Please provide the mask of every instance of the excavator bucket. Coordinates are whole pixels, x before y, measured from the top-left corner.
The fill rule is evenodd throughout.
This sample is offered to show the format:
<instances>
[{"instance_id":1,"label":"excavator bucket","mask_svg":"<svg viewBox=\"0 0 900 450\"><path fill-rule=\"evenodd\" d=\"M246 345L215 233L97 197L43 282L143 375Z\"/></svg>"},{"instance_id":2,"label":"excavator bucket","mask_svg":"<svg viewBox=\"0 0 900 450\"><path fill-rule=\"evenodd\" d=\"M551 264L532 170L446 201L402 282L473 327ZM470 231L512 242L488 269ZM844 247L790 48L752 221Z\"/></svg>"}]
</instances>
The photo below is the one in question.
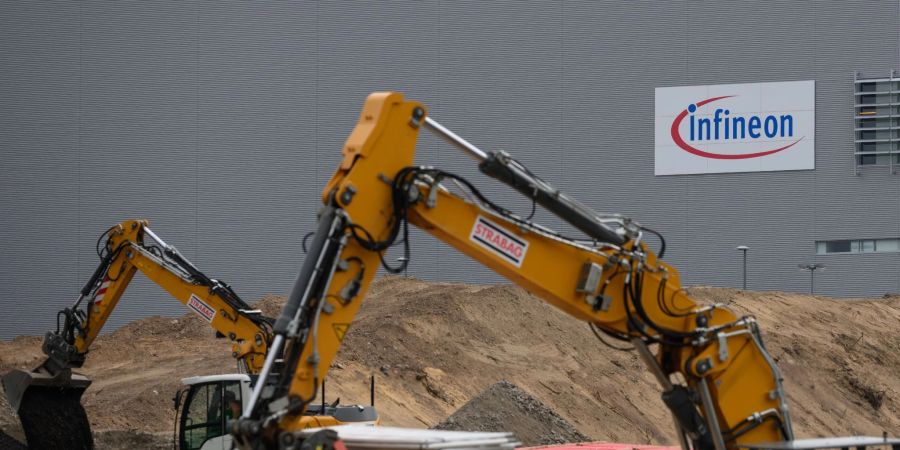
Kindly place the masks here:
<instances>
[{"instance_id":1,"label":"excavator bucket","mask_svg":"<svg viewBox=\"0 0 900 450\"><path fill-rule=\"evenodd\" d=\"M84 409L80 401L83 393L92 382L87 378L65 370L54 376L39 369L35 371L12 370L2 377L2 384L10 405L17 411L24 431L29 448L42 449L93 449L93 441L90 426Z\"/></svg>"}]
</instances>

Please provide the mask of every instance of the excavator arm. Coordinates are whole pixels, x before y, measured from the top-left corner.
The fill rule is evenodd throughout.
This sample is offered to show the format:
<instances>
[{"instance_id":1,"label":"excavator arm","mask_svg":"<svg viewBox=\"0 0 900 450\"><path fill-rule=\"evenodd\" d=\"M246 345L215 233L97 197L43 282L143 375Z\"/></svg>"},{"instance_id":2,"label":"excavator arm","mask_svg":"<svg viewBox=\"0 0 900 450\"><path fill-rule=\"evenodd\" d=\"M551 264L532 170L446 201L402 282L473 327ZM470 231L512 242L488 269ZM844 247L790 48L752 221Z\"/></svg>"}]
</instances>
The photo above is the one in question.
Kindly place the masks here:
<instances>
[{"instance_id":1,"label":"excavator arm","mask_svg":"<svg viewBox=\"0 0 900 450\"><path fill-rule=\"evenodd\" d=\"M13 370L3 376L3 386L10 404L18 412L29 443L33 448L79 446L90 446L90 432L80 399L90 380L71 371L82 366L93 342L100 333L136 273L141 272L206 321L221 336L227 337L232 343L232 356L237 360L240 372L256 374L261 371L272 337L272 320L254 311L226 283L207 277L173 247L167 244L150 229L147 220L128 220L112 227L99 238L97 252L101 262L82 289L74 305L59 312L57 330L46 333L42 349L48 357L32 371Z\"/></svg>"},{"instance_id":2,"label":"excavator arm","mask_svg":"<svg viewBox=\"0 0 900 450\"><path fill-rule=\"evenodd\" d=\"M601 216L551 186L504 152L484 152L428 117L424 106L395 93L374 93L367 99L358 123L343 148L343 160L322 193L323 206L309 252L276 326L272 349L259 377L277 377L276 388L264 391L258 382L241 419L231 423L231 431L242 448L299 448L299 431L310 425L302 414L313 400L380 264L393 273L404 269L389 266L382 257L391 245L403 245L409 260L408 224L419 227L587 325L600 337L630 342L661 385L663 401L670 410L683 448L726 450L758 443L793 440L792 427L779 372L764 346L754 318L739 317L722 305L699 305L682 288L677 270L661 260L665 247L657 254L649 248L646 237L657 233L621 216ZM576 240L498 206L465 178L431 167L413 165L417 135L425 127L474 158L482 172L505 183L586 235ZM279 378L272 374L273 355L284 347L285 369Z\"/></svg>"},{"instance_id":3,"label":"excavator arm","mask_svg":"<svg viewBox=\"0 0 900 450\"><path fill-rule=\"evenodd\" d=\"M66 320L61 333L47 333L59 336L64 342L57 347L65 353L75 355L69 362L61 357L59 362L78 367L95 339L102 330L109 316L116 307L134 275L139 272L158 285L208 323L219 335L227 337L232 343L232 354L237 360L241 372L256 374L261 370L271 337L271 321L251 308L225 282L207 277L173 247L166 243L151 230L147 220L132 220L116 225L105 234L106 241L100 253L101 263L81 292L81 297L74 307L61 311Z\"/></svg>"}]
</instances>

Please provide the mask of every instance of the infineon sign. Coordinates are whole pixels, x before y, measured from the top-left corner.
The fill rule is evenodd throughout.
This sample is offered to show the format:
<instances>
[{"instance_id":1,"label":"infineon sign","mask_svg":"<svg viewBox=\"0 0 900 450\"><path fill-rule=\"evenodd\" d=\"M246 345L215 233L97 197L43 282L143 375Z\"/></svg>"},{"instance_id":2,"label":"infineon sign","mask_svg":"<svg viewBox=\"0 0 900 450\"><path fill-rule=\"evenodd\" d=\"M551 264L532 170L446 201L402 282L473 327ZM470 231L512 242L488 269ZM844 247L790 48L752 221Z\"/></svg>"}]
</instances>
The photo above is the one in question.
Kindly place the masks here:
<instances>
[{"instance_id":1,"label":"infineon sign","mask_svg":"<svg viewBox=\"0 0 900 450\"><path fill-rule=\"evenodd\" d=\"M773 171L814 169L815 130L814 125L815 81L784 82L672 87L663 87L655 89L655 175Z\"/></svg>"}]
</instances>

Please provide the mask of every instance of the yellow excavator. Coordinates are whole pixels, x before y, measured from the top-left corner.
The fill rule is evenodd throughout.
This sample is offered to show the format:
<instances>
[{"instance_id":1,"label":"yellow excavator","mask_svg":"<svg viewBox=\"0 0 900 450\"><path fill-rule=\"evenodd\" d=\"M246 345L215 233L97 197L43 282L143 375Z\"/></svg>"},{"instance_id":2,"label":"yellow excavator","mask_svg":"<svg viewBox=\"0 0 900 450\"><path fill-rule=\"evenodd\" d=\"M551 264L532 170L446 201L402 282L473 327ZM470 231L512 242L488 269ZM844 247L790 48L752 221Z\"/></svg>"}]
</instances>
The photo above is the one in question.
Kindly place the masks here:
<instances>
[{"instance_id":1,"label":"yellow excavator","mask_svg":"<svg viewBox=\"0 0 900 450\"><path fill-rule=\"evenodd\" d=\"M80 296L74 305L59 312L57 330L46 333L42 349L48 357L32 371L13 370L3 376L2 382L9 402L18 413L30 448L43 449L64 448L68 449L93 448L90 425L79 399L92 381L72 370L82 367L92 344L103 328L138 270L185 305L213 328L219 337L227 337L232 343L232 355L237 361L239 373L185 378L185 386L175 397L179 433L175 438L180 449L230 448L230 438L225 431L225 420L236 416L230 409L242 410L257 374L261 371L273 337L273 320L253 309L226 283L206 276L181 254L175 247L168 244L152 231L147 220L129 220L113 226L101 235L97 242L97 252L101 262L80 292ZM373 407L328 405L322 404L309 409L306 420L316 426L333 425L348 422L373 422L378 419Z\"/></svg>"},{"instance_id":2,"label":"yellow excavator","mask_svg":"<svg viewBox=\"0 0 900 450\"><path fill-rule=\"evenodd\" d=\"M401 272L409 261L408 225L417 226L589 326L600 340L613 339L632 345L661 386L663 403L670 411L682 448L695 450L758 449L795 450L821 448L900 445L900 440L883 437L861 437L796 440L781 376L763 341L754 317L740 317L721 304L699 305L683 290L677 270L662 260L666 243L658 232L619 215L600 215L547 183L506 152L484 152L428 116L425 106L395 93L372 93L366 101L357 124L344 145L339 167L322 192L323 205L307 256L285 306L274 325L274 339L260 375L240 418L229 422L229 429L240 449L344 448L341 426L309 434L305 417L380 264L390 272ZM425 128L474 158L483 173L508 185L578 230L584 237L572 237L541 225L494 202L467 179L439 168L413 165L417 136ZM398 266L389 266L383 252L395 244L404 246L405 257ZM275 371L275 354L283 354L285 370ZM647 239L653 234L660 243L659 251L652 251Z\"/></svg>"}]
</instances>

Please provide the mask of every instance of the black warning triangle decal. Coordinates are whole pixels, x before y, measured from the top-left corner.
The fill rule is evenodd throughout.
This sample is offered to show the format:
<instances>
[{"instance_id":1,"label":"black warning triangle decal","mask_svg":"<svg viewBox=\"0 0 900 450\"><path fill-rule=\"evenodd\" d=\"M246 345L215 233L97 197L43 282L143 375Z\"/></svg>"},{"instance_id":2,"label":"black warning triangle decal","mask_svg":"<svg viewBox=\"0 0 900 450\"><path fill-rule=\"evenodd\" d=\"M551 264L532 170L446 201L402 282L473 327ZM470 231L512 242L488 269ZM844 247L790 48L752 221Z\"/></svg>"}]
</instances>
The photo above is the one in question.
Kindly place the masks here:
<instances>
[{"instance_id":1,"label":"black warning triangle decal","mask_svg":"<svg viewBox=\"0 0 900 450\"><path fill-rule=\"evenodd\" d=\"M332 325L339 342L342 342L345 336L350 324L348 323L336 323Z\"/></svg>"}]
</instances>

